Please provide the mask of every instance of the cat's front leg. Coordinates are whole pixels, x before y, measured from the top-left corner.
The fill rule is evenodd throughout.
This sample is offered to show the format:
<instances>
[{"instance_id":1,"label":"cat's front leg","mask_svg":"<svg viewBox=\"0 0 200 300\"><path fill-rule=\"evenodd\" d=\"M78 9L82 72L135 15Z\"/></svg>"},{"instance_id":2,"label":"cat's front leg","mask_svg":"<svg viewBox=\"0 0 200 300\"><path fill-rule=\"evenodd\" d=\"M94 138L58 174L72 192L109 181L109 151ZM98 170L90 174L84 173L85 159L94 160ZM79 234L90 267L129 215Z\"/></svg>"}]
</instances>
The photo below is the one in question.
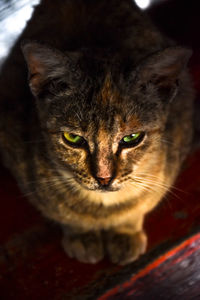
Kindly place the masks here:
<instances>
[{"instance_id":1,"label":"cat's front leg","mask_svg":"<svg viewBox=\"0 0 200 300\"><path fill-rule=\"evenodd\" d=\"M62 244L66 253L67 253L69 257L74 258L75 258L81 262L87 263L91 263L93 264L98 262L103 259L104 255L103 245L102 242L101 233L97 231L91 231L85 232L79 229L79 230L70 229L69 227L63 226L63 231L64 235L63 237Z\"/></svg>"},{"instance_id":2,"label":"cat's front leg","mask_svg":"<svg viewBox=\"0 0 200 300\"><path fill-rule=\"evenodd\" d=\"M142 229L136 232L134 230L132 233L130 229L130 231L125 228L118 228L115 230L111 230L105 233L106 246L106 250L109 257L112 263L113 263L121 265L125 265L134 261L142 254L145 252L147 245L147 236L145 233Z\"/></svg>"}]
</instances>

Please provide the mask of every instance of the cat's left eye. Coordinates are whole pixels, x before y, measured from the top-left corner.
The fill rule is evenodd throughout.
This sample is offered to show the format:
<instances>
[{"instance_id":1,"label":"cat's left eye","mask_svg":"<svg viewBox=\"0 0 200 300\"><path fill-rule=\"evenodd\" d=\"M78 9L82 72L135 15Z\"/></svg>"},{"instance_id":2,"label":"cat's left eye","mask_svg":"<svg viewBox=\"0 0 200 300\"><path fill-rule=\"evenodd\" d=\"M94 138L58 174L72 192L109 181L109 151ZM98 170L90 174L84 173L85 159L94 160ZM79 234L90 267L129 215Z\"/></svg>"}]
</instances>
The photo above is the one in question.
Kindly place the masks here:
<instances>
[{"instance_id":1,"label":"cat's left eye","mask_svg":"<svg viewBox=\"0 0 200 300\"><path fill-rule=\"evenodd\" d=\"M137 146L141 141L142 143L143 137L144 139L145 133L143 132L136 132L138 133L133 133L129 135L123 137L121 141L120 140L120 145L124 147L133 147Z\"/></svg>"},{"instance_id":2,"label":"cat's left eye","mask_svg":"<svg viewBox=\"0 0 200 300\"><path fill-rule=\"evenodd\" d=\"M63 138L66 143L72 146L79 147L84 146L82 145L86 144L86 142L84 138L78 135L72 134L74 133L63 132Z\"/></svg>"}]
</instances>

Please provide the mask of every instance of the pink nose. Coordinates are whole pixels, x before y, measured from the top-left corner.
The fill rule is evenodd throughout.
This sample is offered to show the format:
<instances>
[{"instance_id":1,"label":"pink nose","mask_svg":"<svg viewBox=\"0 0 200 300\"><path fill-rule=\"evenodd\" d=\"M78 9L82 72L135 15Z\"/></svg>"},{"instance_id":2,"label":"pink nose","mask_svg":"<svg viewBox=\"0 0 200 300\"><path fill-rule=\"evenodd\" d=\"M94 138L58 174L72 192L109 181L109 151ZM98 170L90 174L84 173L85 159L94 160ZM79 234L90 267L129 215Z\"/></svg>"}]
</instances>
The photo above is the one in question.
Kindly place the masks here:
<instances>
[{"instance_id":1,"label":"pink nose","mask_svg":"<svg viewBox=\"0 0 200 300\"><path fill-rule=\"evenodd\" d=\"M111 177L107 177L103 178L101 177L97 177L97 179L100 184L106 186L104 185L108 185L111 179Z\"/></svg>"}]
</instances>

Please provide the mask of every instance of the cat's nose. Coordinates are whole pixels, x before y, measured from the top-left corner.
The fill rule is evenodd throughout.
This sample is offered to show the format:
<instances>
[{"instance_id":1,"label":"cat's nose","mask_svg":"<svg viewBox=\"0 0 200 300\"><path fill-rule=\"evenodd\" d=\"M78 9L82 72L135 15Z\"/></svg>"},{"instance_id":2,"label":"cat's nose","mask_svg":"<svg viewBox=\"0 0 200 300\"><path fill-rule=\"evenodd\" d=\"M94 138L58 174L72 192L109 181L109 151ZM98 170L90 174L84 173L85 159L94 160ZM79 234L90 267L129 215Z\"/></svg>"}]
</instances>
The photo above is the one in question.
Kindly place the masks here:
<instances>
[{"instance_id":1,"label":"cat's nose","mask_svg":"<svg viewBox=\"0 0 200 300\"><path fill-rule=\"evenodd\" d=\"M98 182L103 186L105 186L109 184L111 180L111 177L103 177L105 178L101 177L97 177Z\"/></svg>"}]
</instances>

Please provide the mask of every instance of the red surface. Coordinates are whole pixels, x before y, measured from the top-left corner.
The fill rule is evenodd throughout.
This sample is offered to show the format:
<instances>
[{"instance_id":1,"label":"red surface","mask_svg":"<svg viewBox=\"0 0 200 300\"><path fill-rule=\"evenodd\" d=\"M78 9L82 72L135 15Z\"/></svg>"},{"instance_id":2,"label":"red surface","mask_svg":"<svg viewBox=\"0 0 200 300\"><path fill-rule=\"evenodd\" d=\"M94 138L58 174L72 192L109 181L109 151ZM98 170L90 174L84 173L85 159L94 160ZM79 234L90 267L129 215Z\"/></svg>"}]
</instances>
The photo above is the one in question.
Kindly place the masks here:
<instances>
[{"instance_id":1,"label":"red surface","mask_svg":"<svg viewBox=\"0 0 200 300\"><path fill-rule=\"evenodd\" d=\"M128 291L128 296L134 295L134 283L139 279L144 278L146 274L147 275L153 270L157 271L158 273L158 267L162 265L164 263L171 258L170 265L176 265L181 262L183 261L194 253L200 250L200 233L199 233L194 236L186 240L176 247L162 255L157 259L148 265L136 274L131 277L128 281L126 281L122 284L116 286L112 289L105 293L105 294L98 298L98 300L104 300L112 298L120 292L127 289L127 288L131 288L131 291ZM186 251L182 253L181 252L186 249Z\"/></svg>"}]
</instances>

